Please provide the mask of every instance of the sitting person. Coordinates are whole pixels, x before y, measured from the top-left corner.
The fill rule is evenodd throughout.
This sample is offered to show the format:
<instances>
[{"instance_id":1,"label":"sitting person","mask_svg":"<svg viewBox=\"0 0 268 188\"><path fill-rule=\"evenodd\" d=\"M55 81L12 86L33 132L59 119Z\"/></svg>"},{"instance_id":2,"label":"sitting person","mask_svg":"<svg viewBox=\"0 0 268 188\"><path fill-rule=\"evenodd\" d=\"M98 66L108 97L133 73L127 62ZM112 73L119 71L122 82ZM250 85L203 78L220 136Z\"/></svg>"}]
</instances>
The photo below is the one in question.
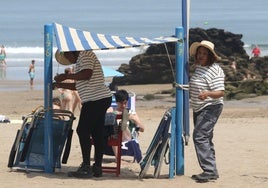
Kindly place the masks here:
<instances>
[{"instance_id":1,"label":"sitting person","mask_svg":"<svg viewBox=\"0 0 268 188\"><path fill-rule=\"evenodd\" d=\"M144 125L142 124L138 115L136 112L129 112L128 115L128 126L126 129L122 130L122 143L123 147L126 146L126 142L134 140L137 144L137 138L139 134L139 132L144 132ZM126 109L128 104L129 96L128 92L125 90L119 90L114 94L115 96L116 103L117 105L115 109L114 110L111 106L107 111L107 113L112 112L116 114L122 114L122 112ZM116 157L117 151L117 147L115 146L113 146L113 151ZM138 163L141 159L141 156L139 156L137 161ZM124 154L122 151L122 155Z\"/></svg>"}]
</instances>

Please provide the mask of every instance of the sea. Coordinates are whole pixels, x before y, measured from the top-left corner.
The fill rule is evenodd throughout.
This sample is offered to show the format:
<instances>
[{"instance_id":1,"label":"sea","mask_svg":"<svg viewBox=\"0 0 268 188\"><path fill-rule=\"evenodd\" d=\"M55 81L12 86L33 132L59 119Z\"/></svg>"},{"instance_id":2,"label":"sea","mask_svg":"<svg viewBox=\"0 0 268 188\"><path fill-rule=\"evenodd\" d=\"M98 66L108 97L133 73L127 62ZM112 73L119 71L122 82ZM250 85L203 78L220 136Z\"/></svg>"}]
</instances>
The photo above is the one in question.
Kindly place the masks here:
<instances>
[{"instance_id":1,"label":"sea","mask_svg":"<svg viewBox=\"0 0 268 188\"><path fill-rule=\"evenodd\" d=\"M175 27L182 27L182 0L96 0L75 0L47 0L43 1L29 0L20 1L16 0L1 1L0 36L0 44L5 46L7 55L6 62L8 67L0 69L0 91L4 89L2 86L1 80L29 80L28 68L33 58L36 62L36 80L42 83L44 79L44 25L55 22L78 29L98 33L123 36L144 37L152 38L162 36L171 36L175 34ZM191 0L189 4L189 28L194 28L198 27L206 29L211 28L217 28L237 34L243 34L242 40L246 51L250 54L253 45L258 44L261 49L261 55L268 55L268 36L267 32L268 28L267 0L256 0L252 1L238 0ZM116 50L105 50L95 51L102 64L116 70L120 65L124 63L128 64L132 57L145 51L147 47L141 47ZM65 67L60 65L53 58L53 75L63 72ZM53 48L55 52L57 48L54 39ZM42 89L42 85L36 88Z\"/></svg>"}]
</instances>

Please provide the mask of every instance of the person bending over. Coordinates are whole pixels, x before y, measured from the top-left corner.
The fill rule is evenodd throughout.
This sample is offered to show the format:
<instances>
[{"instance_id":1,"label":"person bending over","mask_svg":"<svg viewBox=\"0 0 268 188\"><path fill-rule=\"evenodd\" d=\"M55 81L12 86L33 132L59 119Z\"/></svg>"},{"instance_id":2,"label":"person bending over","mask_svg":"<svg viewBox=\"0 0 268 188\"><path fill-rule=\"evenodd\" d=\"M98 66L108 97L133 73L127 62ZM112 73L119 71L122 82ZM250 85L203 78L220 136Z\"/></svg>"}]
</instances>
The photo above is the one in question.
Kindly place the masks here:
<instances>
[{"instance_id":1,"label":"person bending over","mask_svg":"<svg viewBox=\"0 0 268 188\"><path fill-rule=\"evenodd\" d=\"M57 51L55 56L57 61L62 64L65 65L75 64L75 72L70 74L63 73L55 76L54 79L56 81L52 87L77 90L81 99L82 106L76 131L78 135L82 154L82 162L79 168L75 171L68 172L69 177L83 178L100 177L102 176L102 169L103 153L105 145L105 138L104 129L105 115L108 108L110 107L112 99L112 94L109 88L105 86L104 76L101 65L94 52L92 50L88 51L81 51L61 52ZM91 136L93 138L95 147L95 163L91 167L90 156L92 144L90 141ZM69 79L75 82L67 83L62 82Z\"/></svg>"}]
</instances>

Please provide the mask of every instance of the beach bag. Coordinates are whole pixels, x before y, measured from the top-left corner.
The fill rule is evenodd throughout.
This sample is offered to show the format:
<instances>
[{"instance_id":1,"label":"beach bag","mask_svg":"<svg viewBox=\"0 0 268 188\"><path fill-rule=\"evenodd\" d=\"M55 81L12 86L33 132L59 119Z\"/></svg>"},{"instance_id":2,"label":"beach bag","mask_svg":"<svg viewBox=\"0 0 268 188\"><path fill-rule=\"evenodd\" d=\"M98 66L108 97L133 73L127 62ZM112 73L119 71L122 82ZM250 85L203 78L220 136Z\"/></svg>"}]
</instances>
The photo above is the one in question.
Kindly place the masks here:
<instances>
[{"instance_id":1,"label":"beach bag","mask_svg":"<svg viewBox=\"0 0 268 188\"><path fill-rule=\"evenodd\" d=\"M105 119L105 137L108 137L112 135L116 135L118 132L118 125L116 117L117 115L115 113L111 112L107 113L106 112Z\"/></svg>"},{"instance_id":2,"label":"beach bag","mask_svg":"<svg viewBox=\"0 0 268 188\"><path fill-rule=\"evenodd\" d=\"M111 112L108 113L106 113L105 118L105 126L113 126L117 125L116 115L117 116L115 113Z\"/></svg>"}]
</instances>

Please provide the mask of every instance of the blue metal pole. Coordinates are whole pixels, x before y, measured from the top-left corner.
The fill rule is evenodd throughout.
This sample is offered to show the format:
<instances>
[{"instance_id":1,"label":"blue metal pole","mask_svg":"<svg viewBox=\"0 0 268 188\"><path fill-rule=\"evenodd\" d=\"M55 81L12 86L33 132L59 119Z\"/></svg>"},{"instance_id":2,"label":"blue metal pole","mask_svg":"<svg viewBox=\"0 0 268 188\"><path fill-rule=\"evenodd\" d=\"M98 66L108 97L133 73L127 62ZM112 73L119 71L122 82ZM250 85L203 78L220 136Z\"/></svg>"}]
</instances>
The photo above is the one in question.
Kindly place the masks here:
<instances>
[{"instance_id":1,"label":"blue metal pole","mask_svg":"<svg viewBox=\"0 0 268 188\"><path fill-rule=\"evenodd\" d=\"M179 175L183 175L184 173L184 152L183 135L182 131L183 127L183 91L182 89L177 87L176 90L176 174ZM176 83L183 85L184 65L184 42L183 37L184 39L183 28L181 27L177 28L176 29L176 36L179 40L176 45Z\"/></svg>"},{"instance_id":2,"label":"blue metal pole","mask_svg":"<svg viewBox=\"0 0 268 188\"><path fill-rule=\"evenodd\" d=\"M45 60L44 67L44 107L46 111L45 110L44 131L44 142L45 164L45 172L50 173L54 172L53 165L54 161L53 160L53 140L52 119L52 68L52 64L53 42L53 26L51 25L45 25L44 28L44 62Z\"/></svg>"},{"instance_id":3,"label":"blue metal pole","mask_svg":"<svg viewBox=\"0 0 268 188\"><path fill-rule=\"evenodd\" d=\"M188 9L190 5L189 1L187 0L182 0L182 26L184 30L184 69L183 84L188 84L189 80L189 62L188 54L189 38L189 30L188 26L189 20L188 13ZM188 145L188 143L190 135L189 114L189 92L185 90L183 92L184 102L183 111L184 115L183 124L183 133L185 140L186 145Z\"/></svg>"},{"instance_id":4,"label":"blue metal pole","mask_svg":"<svg viewBox=\"0 0 268 188\"><path fill-rule=\"evenodd\" d=\"M174 178L175 172L175 159L176 161L175 149L176 143L175 145L176 131L176 108L172 108L171 113L171 118L172 116L171 123L171 130L170 147L170 155L169 172L169 179Z\"/></svg>"}]
</instances>

